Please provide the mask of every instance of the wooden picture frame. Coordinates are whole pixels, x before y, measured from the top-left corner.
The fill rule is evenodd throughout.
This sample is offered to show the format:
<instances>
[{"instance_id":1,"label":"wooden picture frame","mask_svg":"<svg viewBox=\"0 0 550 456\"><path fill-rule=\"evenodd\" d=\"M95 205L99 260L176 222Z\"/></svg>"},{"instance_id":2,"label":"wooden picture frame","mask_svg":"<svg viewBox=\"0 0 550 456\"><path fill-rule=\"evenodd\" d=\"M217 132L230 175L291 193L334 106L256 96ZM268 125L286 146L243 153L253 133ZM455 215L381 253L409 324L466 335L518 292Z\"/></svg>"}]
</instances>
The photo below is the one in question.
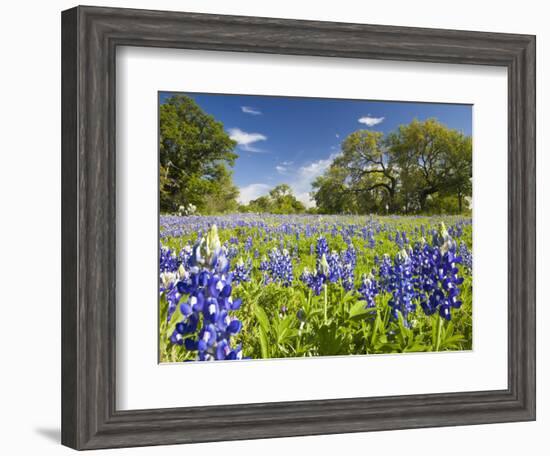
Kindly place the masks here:
<instances>
[{"instance_id":1,"label":"wooden picture frame","mask_svg":"<svg viewBox=\"0 0 550 456\"><path fill-rule=\"evenodd\" d=\"M62 443L76 449L87 449L247 439L535 420L535 36L353 24L91 7L78 7L62 12ZM508 68L508 388L504 390L343 399L123 411L116 410L115 331L116 242L115 209L115 52L118 45L300 55L499 66Z\"/></svg>"}]
</instances>

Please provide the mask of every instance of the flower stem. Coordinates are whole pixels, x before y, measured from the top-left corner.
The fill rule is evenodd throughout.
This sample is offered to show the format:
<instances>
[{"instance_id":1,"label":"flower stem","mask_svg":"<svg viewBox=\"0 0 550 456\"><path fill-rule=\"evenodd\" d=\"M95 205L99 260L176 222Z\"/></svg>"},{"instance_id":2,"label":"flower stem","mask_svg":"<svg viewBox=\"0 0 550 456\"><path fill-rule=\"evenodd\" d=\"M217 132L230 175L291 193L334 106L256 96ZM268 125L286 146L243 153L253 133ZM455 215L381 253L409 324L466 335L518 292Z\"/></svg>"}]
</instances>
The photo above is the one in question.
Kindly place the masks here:
<instances>
[{"instance_id":1,"label":"flower stem","mask_svg":"<svg viewBox=\"0 0 550 456\"><path fill-rule=\"evenodd\" d=\"M324 320L326 325L328 322L327 313L328 301L327 290L327 286L325 283L324 288Z\"/></svg>"},{"instance_id":2,"label":"flower stem","mask_svg":"<svg viewBox=\"0 0 550 456\"><path fill-rule=\"evenodd\" d=\"M442 323L442 319L438 314L437 317L437 334L435 347L435 351L439 351L441 340Z\"/></svg>"}]
</instances>

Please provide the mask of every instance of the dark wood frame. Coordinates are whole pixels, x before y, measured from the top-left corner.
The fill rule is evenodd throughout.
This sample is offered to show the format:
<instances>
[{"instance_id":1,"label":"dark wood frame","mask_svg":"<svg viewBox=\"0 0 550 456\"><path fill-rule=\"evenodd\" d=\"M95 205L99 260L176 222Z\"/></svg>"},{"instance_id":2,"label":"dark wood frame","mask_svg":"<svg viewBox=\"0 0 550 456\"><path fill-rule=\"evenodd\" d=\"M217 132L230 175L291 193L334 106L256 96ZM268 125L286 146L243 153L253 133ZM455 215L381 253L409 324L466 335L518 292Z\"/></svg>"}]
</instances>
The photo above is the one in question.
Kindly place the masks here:
<instances>
[{"instance_id":1,"label":"dark wood frame","mask_svg":"<svg viewBox=\"0 0 550 456\"><path fill-rule=\"evenodd\" d=\"M62 443L76 449L86 449L261 438L535 420L535 36L244 17L91 7L78 7L62 12ZM501 66L508 68L509 105L508 184L508 279L508 388L504 390L383 397L124 411L115 410L115 391L115 52L117 45L267 53Z\"/></svg>"}]
</instances>

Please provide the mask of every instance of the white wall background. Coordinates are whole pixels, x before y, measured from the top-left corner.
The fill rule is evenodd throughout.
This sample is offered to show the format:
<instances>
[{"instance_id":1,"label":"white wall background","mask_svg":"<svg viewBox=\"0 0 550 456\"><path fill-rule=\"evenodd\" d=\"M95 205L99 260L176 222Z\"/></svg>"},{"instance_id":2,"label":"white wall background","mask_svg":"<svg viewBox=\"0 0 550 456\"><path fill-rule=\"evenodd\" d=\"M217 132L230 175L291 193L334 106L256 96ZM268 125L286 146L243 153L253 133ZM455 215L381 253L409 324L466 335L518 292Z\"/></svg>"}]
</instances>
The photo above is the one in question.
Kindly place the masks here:
<instances>
[{"instance_id":1,"label":"white wall background","mask_svg":"<svg viewBox=\"0 0 550 456\"><path fill-rule=\"evenodd\" d=\"M0 382L0 451L5 454L69 454L70 450L59 445L60 401L60 20L60 11L75 5L72 1L55 0L48 2L10 2L3 5L0 38L2 64L0 68L0 192L2 217L0 221L0 351L2 364ZM549 15L545 2L530 0L520 2L463 0L446 4L433 0L369 2L342 0L335 2L306 1L194 0L137 0L97 1L99 5L274 17L537 34L538 248L538 422L283 439L117 450L97 454L206 454L222 452L226 455L287 454L311 453L330 454L345 452L421 455L443 454L450 456L486 451L503 456L531 451L543 455L550 447L544 432L550 429L550 396L548 392L550 337L543 332L550 315L544 304L550 295L544 282L550 271L544 259L550 256L549 244L542 238L550 223L550 184L542 182L550 171L550 161L543 153L550 145L550 131L544 131L550 106L550 93L543 82L550 80Z\"/></svg>"}]
</instances>

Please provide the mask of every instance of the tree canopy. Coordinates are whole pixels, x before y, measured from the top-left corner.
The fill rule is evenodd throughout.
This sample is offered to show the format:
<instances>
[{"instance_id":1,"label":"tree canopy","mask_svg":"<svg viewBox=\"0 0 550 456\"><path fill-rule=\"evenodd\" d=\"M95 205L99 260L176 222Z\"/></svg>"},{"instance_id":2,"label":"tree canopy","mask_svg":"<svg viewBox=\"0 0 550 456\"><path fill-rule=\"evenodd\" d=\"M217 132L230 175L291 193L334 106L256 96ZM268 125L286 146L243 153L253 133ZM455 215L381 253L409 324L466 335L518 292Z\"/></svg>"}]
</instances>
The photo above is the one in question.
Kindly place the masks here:
<instances>
[{"instance_id":1,"label":"tree canopy","mask_svg":"<svg viewBox=\"0 0 550 456\"><path fill-rule=\"evenodd\" d=\"M238 188L233 184L231 168L238 156L234 151L236 144L224 130L223 124L204 112L192 99L184 95L173 95L160 106L160 209L164 212L175 212L182 206L194 205L200 213L215 213L237 209Z\"/></svg>"},{"instance_id":2,"label":"tree canopy","mask_svg":"<svg viewBox=\"0 0 550 456\"><path fill-rule=\"evenodd\" d=\"M385 137L382 133L368 130L360 130L352 133L342 142L341 155L336 158L326 172L314 181L312 195L320 213L425 213L436 212L459 213L464 211L464 199L472 196L472 145L471 138L456 130L448 128L433 118L422 122L414 119L409 125L403 125Z\"/></svg>"},{"instance_id":3,"label":"tree canopy","mask_svg":"<svg viewBox=\"0 0 550 456\"><path fill-rule=\"evenodd\" d=\"M294 195L291 188L288 184L279 184L270 190L269 194L258 198L249 202L248 205L244 205L240 207L240 212L255 212L262 213L285 214L303 213L306 209L303 203L298 200Z\"/></svg>"},{"instance_id":4,"label":"tree canopy","mask_svg":"<svg viewBox=\"0 0 550 456\"><path fill-rule=\"evenodd\" d=\"M415 120L386 135L372 130L359 130L351 133L342 141L340 153L324 173L313 180L311 196L317 207L307 211L321 213L389 214L446 213L461 213L469 209L468 202L472 193L472 139L461 132L448 128L433 118L423 121ZM244 205L238 205L239 190L234 183L232 169L238 156L235 150L236 144L225 131L223 124L204 112L191 97L183 95L171 95L160 107L160 154L159 177L161 212L177 212L211 214L237 211L282 214L306 213L306 207L293 195L291 187L286 184L277 185L266 195L255 199Z\"/></svg>"}]
</instances>

